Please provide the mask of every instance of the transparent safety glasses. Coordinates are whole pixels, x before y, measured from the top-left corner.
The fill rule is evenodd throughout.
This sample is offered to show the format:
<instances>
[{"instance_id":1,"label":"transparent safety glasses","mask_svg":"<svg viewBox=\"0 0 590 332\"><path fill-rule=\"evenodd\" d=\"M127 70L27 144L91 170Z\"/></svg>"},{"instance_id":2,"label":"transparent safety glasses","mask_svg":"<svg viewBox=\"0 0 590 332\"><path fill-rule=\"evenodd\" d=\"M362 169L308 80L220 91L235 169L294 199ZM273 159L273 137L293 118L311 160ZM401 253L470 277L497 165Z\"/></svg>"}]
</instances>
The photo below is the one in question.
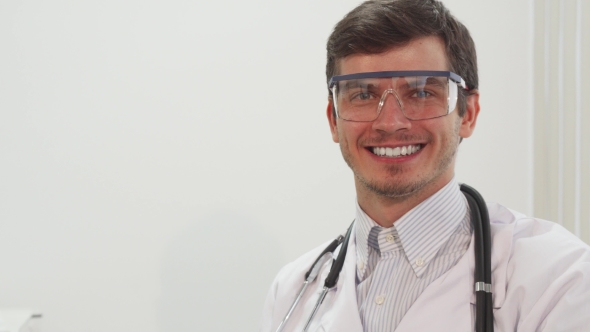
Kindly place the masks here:
<instances>
[{"instance_id":1,"label":"transparent safety glasses","mask_svg":"<svg viewBox=\"0 0 590 332\"><path fill-rule=\"evenodd\" d=\"M333 94L333 101L336 113L339 118L350 121L358 121L369 122L377 119L390 94L395 98L389 102L396 102L406 117L411 120L419 120L430 119L444 116L450 113L456 108L458 97L458 86L467 90L464 80L455 73L447 71L389 71L387 72L372 72L344 75L332 77L329 83L329 87Z\"/></svg>"}]
</instances>

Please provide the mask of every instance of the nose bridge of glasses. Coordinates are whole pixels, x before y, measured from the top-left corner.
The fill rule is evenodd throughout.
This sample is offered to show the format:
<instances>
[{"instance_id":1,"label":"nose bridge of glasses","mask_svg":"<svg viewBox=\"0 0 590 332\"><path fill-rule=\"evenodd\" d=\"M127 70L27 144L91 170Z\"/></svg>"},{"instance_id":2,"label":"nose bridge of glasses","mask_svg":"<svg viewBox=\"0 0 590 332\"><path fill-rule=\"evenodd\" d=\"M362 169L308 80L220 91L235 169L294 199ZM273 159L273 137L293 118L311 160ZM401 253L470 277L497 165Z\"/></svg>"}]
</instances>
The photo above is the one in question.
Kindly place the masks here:
<instances>
[{"instance_id":1,"label":"nose bridge of glasses","mask_svg":"<svg viewBox=\"0 0 590 332\"><path fill-rule=\"evenodd\" d=\"M390 93L395 101L395 102L399 109L404 115L405 117L405 114L403 110L403 104L401 100L396 92L393 88L389 88L389 89L384 90L380 99L378 106L377 114L380 115L382 111L388 96Z\"/></svg>"}]
</instances>

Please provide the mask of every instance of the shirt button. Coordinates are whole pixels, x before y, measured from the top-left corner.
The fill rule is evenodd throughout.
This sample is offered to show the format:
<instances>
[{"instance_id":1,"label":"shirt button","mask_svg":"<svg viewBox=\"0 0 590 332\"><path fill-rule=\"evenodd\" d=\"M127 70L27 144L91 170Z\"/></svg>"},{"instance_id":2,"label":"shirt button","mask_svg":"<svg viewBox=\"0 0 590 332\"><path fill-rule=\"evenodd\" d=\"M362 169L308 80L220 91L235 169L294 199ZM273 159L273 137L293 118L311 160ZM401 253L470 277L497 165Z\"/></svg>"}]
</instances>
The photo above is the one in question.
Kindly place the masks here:
<instances>
[{"instance_id":1,"label":"shirt button","mask_svg":"<svg viewBox=\"0 0 590 332\"><path fill-rule=\"evenodd\" d=\"M424 265L424 261L422 257L418 257L415 262L418 267L422 267Z\"/></svg>"},{"instance_id":2,"label":"shirt button","mask_svg":"<svg viewBox=\"0 0 590 332\"><path fill-rule=\"evenodd\" d=\"M379 305L382 305L383 304L385 300L385 296L381 295L380 295L375 298L375 303Z\"/></svg>"},{"instance_id":3,"label":"shirt button","mask_svg":"<svg viewBox=\"0 0 590 332\"><path fill-rule=\"evenodd\" d=\"M358 268L359 270L363 270L364 266L364 262L363 261L359 261L358 264Z\"/></svg>"},{"instance_id":4,"label":"shirt button","mask_svg":"<svg viewBox=\"0 0 590 332\"><path fill-rule=\"evenodd\" d=\"M390 242L394 242L395 239L393 235L391 234L387 234L386 237L386 241L392 243Z\"/></svg>"}]
</instances>

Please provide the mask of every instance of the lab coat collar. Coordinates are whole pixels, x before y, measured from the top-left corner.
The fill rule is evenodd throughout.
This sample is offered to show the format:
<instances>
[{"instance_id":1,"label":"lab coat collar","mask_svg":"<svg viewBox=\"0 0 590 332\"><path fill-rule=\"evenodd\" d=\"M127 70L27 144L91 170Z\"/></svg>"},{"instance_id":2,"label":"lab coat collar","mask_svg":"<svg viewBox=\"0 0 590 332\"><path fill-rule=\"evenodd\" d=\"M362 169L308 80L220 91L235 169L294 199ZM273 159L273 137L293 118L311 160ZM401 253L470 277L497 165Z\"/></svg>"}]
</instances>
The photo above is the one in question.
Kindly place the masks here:
<instances>
[{"instance_id":1,"label":"lab coat collar","mask_svg":"<svg viewBox=\"0 0 590 332\"><path fill-rule=\"evenodd\" d=\"M355 245L357 258L357 262L364 262L359 266L357 263L357 275L359 280L364 280L364 276L366 269L367 264L365 264L368 260L369 251L368 244L368 237L370 232L373 227L380 227L377 223L370 218L362 209L358 203L358 199L356 202L356 213L354 234L355 236Z\"/></svg>"}]
</instances>

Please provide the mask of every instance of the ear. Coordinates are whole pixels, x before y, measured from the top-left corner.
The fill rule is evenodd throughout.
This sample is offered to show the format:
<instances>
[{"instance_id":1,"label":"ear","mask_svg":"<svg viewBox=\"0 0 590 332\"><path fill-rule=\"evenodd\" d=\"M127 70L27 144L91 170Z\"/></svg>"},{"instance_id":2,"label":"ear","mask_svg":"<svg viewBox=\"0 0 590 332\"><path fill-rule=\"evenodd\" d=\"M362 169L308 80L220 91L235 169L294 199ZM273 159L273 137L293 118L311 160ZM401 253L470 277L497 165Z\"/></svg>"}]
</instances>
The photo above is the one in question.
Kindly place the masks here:
<instances>
[{"instance_id":1,"label":"ear","mask_svg":"<svg viewBox=\"0 0 590 332\"><path fill-rule=\"evenodd\" d=\"M329 123L332 136L334 142L338 143L339 141L338 131L337 124L337 120L333 107L333 101L330 99L327 106L326 113Z\"/></svg>"},{"instance_id":2,"label":"ear","mask_svg":"<svg viewBox=\"0 0 590 332\"><path fill-rule=\"evenodd\" d=\"M475 128L478 115L480 110L479 99L479 91L475 90L467 97L466 106L466 111L464 115L461 120L461 125L459 133L459 137L466 138L471 136Z\"/></svg>"}]
</instances>

